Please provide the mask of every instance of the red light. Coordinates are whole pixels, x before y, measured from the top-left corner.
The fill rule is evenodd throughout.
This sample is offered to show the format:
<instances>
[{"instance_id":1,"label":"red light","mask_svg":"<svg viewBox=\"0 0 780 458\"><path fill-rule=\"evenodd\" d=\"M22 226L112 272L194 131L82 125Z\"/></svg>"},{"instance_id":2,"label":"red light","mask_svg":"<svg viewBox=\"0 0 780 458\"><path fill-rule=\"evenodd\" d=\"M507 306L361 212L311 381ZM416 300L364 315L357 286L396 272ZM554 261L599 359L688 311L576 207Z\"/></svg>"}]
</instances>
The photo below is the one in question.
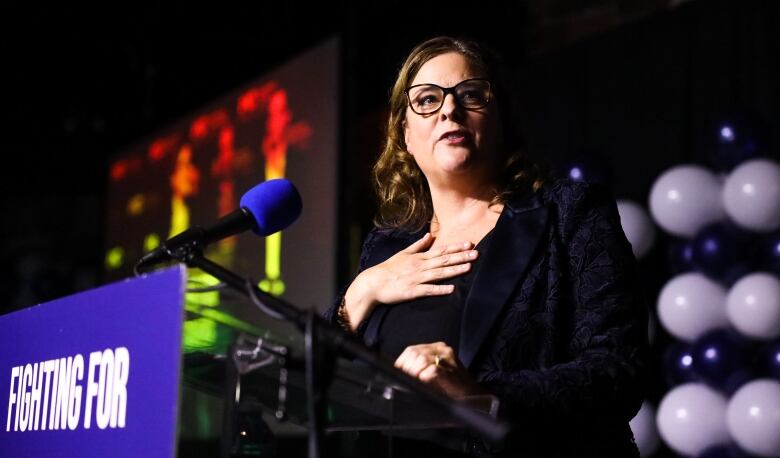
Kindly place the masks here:
<instances>
[{"instance_id":1,"label":"red light","mask_svg":"<svg viewBox=\"0 0 780 458\"><path fill-rule=\"evenodd\" d=\"M127 174L127 163L123 160L121 160L111 166L110 176L113 181L118 181L124 178Z\"/></svg>"},{"instance_id":2,"label":"red light","mask_svg":"<svg viewBox=\"0 0 780 458\"><path fill-rule=\"evenodd\" d=\"M287 138L290 144L298 145L304 148L308 148L308 141L312 134L312 128L308 123L304 122L299 122L289 127L287 131Z\"/></svg>"},{"instance_id":3,"label":"red light","mask_svg":"<svg viewBox=\"0 0 780 458\"><path fill-rule=\"evenodd\" d=\"M189 135L191 139L196 140L200 140L206 137L208 133L208 120L206 116L202 116L193 121L191 126Z\"/></svg>"},{"instance_id":4,"label":"red light","mask_svg":"<svg viewBox=\"0 0 780 458\"><path fill-rule=\"evenodd\" d=\"M152 142L149 147L147 154L151 162L156 162L162 159L170 152L175 149L180 140L180 136L179 133L160 138Z\"/></svg>"},{"instance_id":5,"label":"red light","mask_svg":"<svg viewBox=\"0 0 780 458\"><path fill-rule=\"evenodd\" d=\"M192 124L190 130L190 138L193 140L201 140L208 136L209 136L218 131L225 126L230 124L230 119L225 109L218 109L220 110L205 114L197 118Z\"/></svg>"},{"instance_id":6,"label":"red light","mask_svg":"<svg viewBox=\"0 0 780 458\"><path fill-rule=\"evenodd\" d=\"M276 81L270 81L262 85L248 90L239 96L236 110L239 117L243 119L263 109L267 100L273 91L275 91L277 87Z\"/></svg>"}]
</instances>

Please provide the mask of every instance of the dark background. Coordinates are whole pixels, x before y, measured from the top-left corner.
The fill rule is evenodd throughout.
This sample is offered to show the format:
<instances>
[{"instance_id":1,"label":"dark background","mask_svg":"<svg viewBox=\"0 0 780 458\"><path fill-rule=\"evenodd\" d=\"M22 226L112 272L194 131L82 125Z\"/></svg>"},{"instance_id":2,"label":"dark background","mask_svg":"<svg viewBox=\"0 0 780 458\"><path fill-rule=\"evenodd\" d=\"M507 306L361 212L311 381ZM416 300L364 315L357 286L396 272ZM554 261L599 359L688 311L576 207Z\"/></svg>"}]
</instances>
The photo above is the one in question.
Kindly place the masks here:
<instances>
[{"instance_id":1,"label":"dark background","mask_svg":"<svg viewBox=\"0 0 780 458\"><path fill-rule=\"evenodd\" d=\"M684 162L709 163L718 121L727 110L749 110L764 121L766 129L765 154L777 158L780 127L780 3L774 0L602 1L565 0L481 3L457 2L429 4L398 0L363 6L290 0L243 5L172 2L136 2L122 6L79 6L6 1L0 8L0 50L3 86L0 152L3 158L0 199L0 314L101 284L107 166L114 154L335 34L342 38L343 106L341 124L339 282L346 282L357 255L361 235L370 227L373 208L367 173L379 150L388 93L402 59L415 43L439 33L482 39L503 54L521 88L526 138L531 154L557 165L584 151L598 152L611 164L615 197L633 199L645 206L653 180L668 167ZM661 235L652 254L640 262L650 306L667 277L666 238Z\"/></svg>"},{"instance_id":2,"label":"dark background","mask_svg":"<svg viewBox=\"0 0 780 458\"><path fill-rule=\"evenodd\" d=\"M202 6L173 2L143 2L123 7L74 7L9 2L0 7L0 46L4 71L0 149L5 159L0 182L3 222L0 229L1 311L8 311L90 287L102 281L106 169L112 155L239 85L253 79L333 34L343 39L342 195L340 220L343 234L364 232L369 227L373 209L366 173L378 151L388 90L405 53L420 40L441 33L470 36L484 41L501 51L520 83L525 119L523 128L532 154L556 164L587 149L607 157L613 168L613 190L617 198L631 198L644 204L655 176L680 161L706 163L717 117L731 107L746 107L758 113L770 127L772 143L780 126L780 4L772 0L697 0L672 6L667 2L533 0L512 5L454 2L443 8L407 1L388 1L376 6L351 6L293 1L239 6L226 4ZM339 264L340 280L346 279L355 256L355 237L343 236ZM777 148L771 143L766 152L776 154Z\"/></svg>"}]
</instances>

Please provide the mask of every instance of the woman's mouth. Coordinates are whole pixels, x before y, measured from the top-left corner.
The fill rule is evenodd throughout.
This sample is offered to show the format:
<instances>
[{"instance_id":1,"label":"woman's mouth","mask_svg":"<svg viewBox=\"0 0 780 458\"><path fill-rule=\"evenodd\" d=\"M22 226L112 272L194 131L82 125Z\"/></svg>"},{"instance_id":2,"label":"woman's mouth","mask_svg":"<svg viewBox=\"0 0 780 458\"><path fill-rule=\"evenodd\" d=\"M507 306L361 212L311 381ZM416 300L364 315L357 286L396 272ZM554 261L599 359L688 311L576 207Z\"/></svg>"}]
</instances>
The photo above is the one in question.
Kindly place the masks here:
<instances>
[{"instance_id":1,"label":"woman's mouth","mask_svg":"<svg viewBox=\"0 0 780 458\"><path fill-rule=\"evenodd\" d=\"M445 133L441 136L439 140L449 144L455 145L464 143L467 141L468 137L467 133L460 131L453 131Z\"/></svg>"}]
</instances>

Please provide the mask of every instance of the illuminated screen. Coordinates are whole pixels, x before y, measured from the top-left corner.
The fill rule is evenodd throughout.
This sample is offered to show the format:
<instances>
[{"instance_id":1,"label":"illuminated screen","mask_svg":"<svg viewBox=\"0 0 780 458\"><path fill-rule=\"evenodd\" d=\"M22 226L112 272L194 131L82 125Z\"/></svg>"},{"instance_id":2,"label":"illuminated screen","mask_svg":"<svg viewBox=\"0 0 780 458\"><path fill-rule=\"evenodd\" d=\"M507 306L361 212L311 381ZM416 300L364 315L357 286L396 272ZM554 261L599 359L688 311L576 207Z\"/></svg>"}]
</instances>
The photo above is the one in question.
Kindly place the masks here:
<instances>
[{"instance_id":1,"label":"illuminated screen","mask_svg":"<svg viewBox=\"0 0 780 458\"><path fill-rule=\"evenodd\" d=\"M284 176L296 185L303 199L303 214L290 228L266 238L247 233L220 241L207 248L206 256L244 276L250 276L266 291L283 297L299 306L324 308L334 295L338 102L338 39L332 39L166 129L151 138L118 154L109 169L108 227L105 266L109 279L114 280L132 275L132 267L139 258L168 238L194 225L207 226L236 208L243 193L260 182Z\"/></svg>"}]
</instances>

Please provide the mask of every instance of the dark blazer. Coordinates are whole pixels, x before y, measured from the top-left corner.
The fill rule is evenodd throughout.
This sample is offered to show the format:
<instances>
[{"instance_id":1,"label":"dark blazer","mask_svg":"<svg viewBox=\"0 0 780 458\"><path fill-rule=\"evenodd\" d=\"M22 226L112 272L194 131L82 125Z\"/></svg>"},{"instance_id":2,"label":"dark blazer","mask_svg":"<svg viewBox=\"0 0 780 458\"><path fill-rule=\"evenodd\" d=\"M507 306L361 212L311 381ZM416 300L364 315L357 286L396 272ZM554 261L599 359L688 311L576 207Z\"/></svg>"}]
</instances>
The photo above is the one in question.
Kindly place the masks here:
<instances>
[{"instance_id":1,"label":"dark blazer","mask_svg":"<svg viewBox=\"0 0 780 458\"><path fill-rule=\"evenodd\" d=\"M462 364L489 390L500 398L502 415L516 425L505 448L492 448L478 440L470 441L471 456L561 456L572 457L639 456L627 423L639 409L644 396L644 377L647 342L646 307L637 288L634 255L622 230L614 198L602 187L560 179L535 191L519 195L504 207L475 277L463 314L458 355ZM360 262L360 270L379 264L420 237L425 232L411 233L395 229L372 229L365 242ZM393 305L379 305L357 330L369 346L374 343L385 311ZM326 319L334 320L335 306L326 312Z\"/></svg>"}]
</instances>

